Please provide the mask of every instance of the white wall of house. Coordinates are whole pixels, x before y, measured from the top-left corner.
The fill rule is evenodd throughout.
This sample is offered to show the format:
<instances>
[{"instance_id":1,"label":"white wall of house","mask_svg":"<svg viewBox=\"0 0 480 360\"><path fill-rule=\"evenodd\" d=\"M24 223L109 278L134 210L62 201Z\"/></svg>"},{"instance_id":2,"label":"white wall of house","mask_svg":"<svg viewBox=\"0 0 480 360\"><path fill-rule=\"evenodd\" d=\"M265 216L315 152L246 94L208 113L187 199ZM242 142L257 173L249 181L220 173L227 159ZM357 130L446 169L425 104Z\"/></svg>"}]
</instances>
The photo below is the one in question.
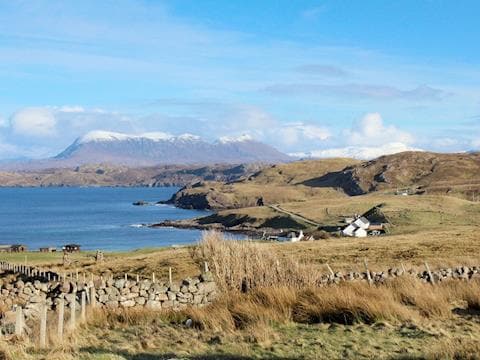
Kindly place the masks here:
<instances>
[{"instance_id":1,"label":"white wall of house","mask_svg":"<svg viewBox=\"0 0 480 360\"><path fill-rule=\"evenodd\" d=\"M357 237L367 237L367 231L365 229L359 228L354 232L354 236Z\"/></svg>"}]
</instances>

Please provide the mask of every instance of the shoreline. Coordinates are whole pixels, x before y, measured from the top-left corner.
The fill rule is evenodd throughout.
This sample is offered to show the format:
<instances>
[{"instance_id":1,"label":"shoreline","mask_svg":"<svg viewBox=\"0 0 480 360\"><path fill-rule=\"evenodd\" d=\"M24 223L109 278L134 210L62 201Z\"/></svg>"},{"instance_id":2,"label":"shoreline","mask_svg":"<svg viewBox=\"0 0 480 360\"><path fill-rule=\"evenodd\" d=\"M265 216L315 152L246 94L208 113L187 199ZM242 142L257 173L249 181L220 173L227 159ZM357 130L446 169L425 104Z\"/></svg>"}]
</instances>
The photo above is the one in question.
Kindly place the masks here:
<instances>
[{"instance_id":1,"label":"shoreline","mask_svg":"<svg viewBox=\"0 0 480 360\"><path fill-rule=\"evenodd\" d=\"M244 234L248 236L263 236L264 233L267 232L271 235L280 235L281 231L277 229L265 228L257 229L259 228L243 227L234 227L230 228L218 223L212 224L200 224L194 220L197 220L196 219L176 220L165 220L160 222L147 225L146 226L153 229L158 228L163 228L167 227L179 229L194 230L199 230L208 231L212 230L217 231L228 233L233 233Z\"/></svg>"}]
</instances>

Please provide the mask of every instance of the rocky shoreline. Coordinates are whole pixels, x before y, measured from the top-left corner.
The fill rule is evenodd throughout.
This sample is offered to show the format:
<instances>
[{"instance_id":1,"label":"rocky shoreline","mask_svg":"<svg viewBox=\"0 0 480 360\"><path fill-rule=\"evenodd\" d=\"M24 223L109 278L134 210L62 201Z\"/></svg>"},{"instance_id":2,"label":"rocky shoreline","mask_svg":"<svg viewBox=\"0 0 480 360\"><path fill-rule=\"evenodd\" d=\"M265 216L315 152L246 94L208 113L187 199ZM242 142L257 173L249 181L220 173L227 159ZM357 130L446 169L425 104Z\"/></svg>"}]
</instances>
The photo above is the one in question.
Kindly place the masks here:
<instances>
[{"instance_id":1,"label":"rocky shoreline","mask_svg":"<svg viewBox=\"0 0 480 360\"><path fill-rule=\"evenodd\" d=\"M280 235L281 231L277 229L263 228L259 229L248 226L239 225L234 227L230 227L223 225L219 223L207 224L201 224L195 219L187 219L185 220L166 220L161 222L148 225L148 227L153 228L168 227L173 228L195 230L202 230L207 231L212 230L224 232L236 233L245 235L250 236L260 237L266 232L270 235Z\"/></svg>"}]
</instances>

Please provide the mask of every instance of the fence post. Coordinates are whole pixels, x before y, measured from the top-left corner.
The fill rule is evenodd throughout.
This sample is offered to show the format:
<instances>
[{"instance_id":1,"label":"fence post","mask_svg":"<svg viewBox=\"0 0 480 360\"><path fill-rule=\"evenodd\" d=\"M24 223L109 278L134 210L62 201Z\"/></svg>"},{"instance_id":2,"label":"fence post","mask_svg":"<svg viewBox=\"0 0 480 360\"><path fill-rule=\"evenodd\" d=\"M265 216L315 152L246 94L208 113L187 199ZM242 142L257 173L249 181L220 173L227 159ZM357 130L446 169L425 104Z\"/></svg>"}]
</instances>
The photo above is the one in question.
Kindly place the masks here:
<instances>
[{"instance_id":1,"label":"fence post","mask_svg":"<svg viewBox=\"0 0 480 360\"><path fill-rule=\"evenodd\" d=\"M58 306L58 316L57 331L57 335L60 341L63 341L64 320L64 315L65 301L63 295L61 296Z\"/></svg>"},{"instance_id":2,"label":"fence post","mask_svg":"<svg viewBox=\"0 0 480 360\"><path fill-rule=\"evenodd\" d=\"M155 274L153 271L152 276L152 282L155 283Z\"/></svg>"},{"instance_id":3,"label":"fence post","mask_svg":"<svg viewBox=\"0 0 480 360\"><path fill-rule=\"evenodd\" d=\"M81 293L81 322L84 323L86 319L86 293L87 292L83 291Z\"/></svg>"},{"instance_id":4,"label":"fence post","mask_svg":"<svg viewBox=\"0 0 480 360\"><path fill-rule=\"evenodd\" d=\"M172 285L172 269L173 268L169 267L169 284Z\"/></svg>"},{"instance_id":5,"label":"fence post","mask_svg":"<svg viewBox=\"0 0 480 360\"><path fill-rule=\"evenodd\" d=\"M139 276L137 273L136 278L136 282L139 283Z\"/></svg>"},{"instance_id":6,"label":"fence post","mask_svg":"<svg viewBox=\"0 0 480 360\"><path fill-rule=\"evenodd\" d=\"M128 274L126 273L125 272L124 277L125 281L129 280L128 279Z\"/></svg>"},{"instance_id":7,"label":"fence post","mask_svg":"<svg viewBox=\"0 0 480 360\"><path fill-rule=\"evenodd\" d=\"M95 286L92 286L90 289L90 303L93 309L94 308L96 307L96 293Z\"/></svg>"},{"instance_id":8,"label":"fence post","mask_svg":"<svg viewBox=\"0 0 480 360\"><path fill-rule=\"evenodd\" d=\"M329 271L329 272L332 277L333 279L335 275L332 269L327 262L326 266Z\"/></svg>"},{"instance_id":9,"label":"fence post","mask_svg":"<svg viewBox=\"0 0 480 360\"><path fill-rule=\"evenodd\" d=\"M46 304L42 304L42 306L40 314L40 348L45 348L46 346L46 341L47 321L47 306Z\"/></svg>"},{"instance_id":10,"label":"fence post","mask_svg":"<svg viewBox=\"0 0 480 360\"><path fill-rule=\"evenodd\" d=\"M73 300L70 305L71 312L70 317L70 330L72 330L75 328L76 322L76 291L74 291L73 294Z\"/></svg>"},{"instance_id":11,"label":"fence post","mask_svg":"<svg viewBox=\"0 0 480 360\"><path fill-rule=\"evenodd\" d=\"M370 285L372 285L373 282L372 279L370 272L368 268L368 264L366 259L364 259L364 263L366 271L367 279Z\"/></svg>"},{"instance_id":12,"label":"fence post","mask_svg":"<svg viewBox=\"0 0 480 360\"><path fill-rule=\"evenodd\" d=\"M204 263L204 271L205 273L209 272L208 262L206 260Z\"/></svg>"},{"instance_id":13,"label":"fence post","mask_svg":"<svg viewBox=\"0 0 480 360\"><path fill-rule=\"evenodd\" d=\"M435 285L435 282L433 276L427 263L428 262L424 262L427 272L429 276L430 281L432 285Z\"/></svg>"},{"instance_id":14,"label":"fence post","mask_svg":"<svg viewBox=\"0 0 480 360\"><path fill-rule=\"evenodd\" d=\"M23 315L23 310L21 306L17 306L16 311L15 331L15 335L20 336L23 334L23 329L24 325L23 324L24 320Z\"/></svg>"}]
</instances>

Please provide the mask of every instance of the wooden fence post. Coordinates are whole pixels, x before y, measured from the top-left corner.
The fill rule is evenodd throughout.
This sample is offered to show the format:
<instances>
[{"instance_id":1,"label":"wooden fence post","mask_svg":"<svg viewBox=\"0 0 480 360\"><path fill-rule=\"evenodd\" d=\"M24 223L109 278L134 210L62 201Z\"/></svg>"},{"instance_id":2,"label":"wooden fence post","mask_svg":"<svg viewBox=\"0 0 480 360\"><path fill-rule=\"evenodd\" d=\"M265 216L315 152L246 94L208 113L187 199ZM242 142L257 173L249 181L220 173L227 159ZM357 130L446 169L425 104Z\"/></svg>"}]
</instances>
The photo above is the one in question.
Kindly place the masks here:
<instances>
[{"instance_id":1,"label":"wooden fence post","mask_svg":"<svg viewBox=\"0 0 480 360\"><path fill-rule=\"evenodd\" d=\"M366 259L364 259L364 263L366 271L367 279L370 285L372 285L373 282L370 272L368 268L368 264Z\"/></svg>"},{"instance_id":2,"label":"wooden fence post","mask_svg":"<svg viewBox=\"0 0 480 360\"><path fill-rule=\"evenodd\" d=\"M172 269L173 268L169 267L169 283L171 286L173 282L172 279Z\"/></svg>"},{"instance_id":3,"label":"wooden fence post","mask_svg":"<svg viewBox=\"0 0 480 360\"><path fill-rule=\"evenodd\" d=\"M90 303L93 309L94 308L96 307L96 291L94 286L93 285L90 289Z\"/></svg>"},{"instance_id":4,"label":"wooden fence post","mask_svg":"<svg viewBox=\"0 0 480 360\"><path fill-rule=\"evenodd\" d=\"M23 310L21 306L17 306L16 311L15 331L15 335L20 336L23 334L24 321L23 314Z\"/></svg>"},{"instance_id":5,"label":"wooden fence post","mask_svg":"<svg viewBox=\"0 0 480 360\"><path fill-rule=\"evenodd\" d=\"M424 262L427 272L429 276L430 281L432 285L435 285L435 281L428 265L427 262Z\"/></svg>"},{"instance_id":6,"label":"wooden fence post","mask_svg":"<svg viewBox=\"0 0 480 360\"><path fill-rule=\"evenodd\" d=\"M332 269L327 262L326 266L329 271L330 274L333 279L335 275Z\"/></svg>"},{"instance_id":7,"label":"wooden fence post","mask_svg":"<svg viewBox=\"0 0 480 360\"><path fill-rule=\"evenodd\" d=\"M81 293L81 322L84 323L86 319L86 293L87 292L83 291Z\"/></svg>"},{"instance_id":8,"label":"wooden fence post","mask_svg":"<svg viewBox=\"0 0 480 360\"><path fill-rule=\"evenodd\" d=\"M70 330L72 330L75 328L76 324L76 291L74 291L73 294L73 300L70 305L70 313L71 311L70 318Z\"/></svg>"},{"instance_id":9,"label":"wooden fence post","mask_svg":"<svg viewBox=\"0 0 480 360\"><path fill-rule=\"evenodd\" d=\"M139 276L137 273L136 277L136 281L138 284L139 280Z\"/></svg>"},{"instance_id":10,"label":"wooden fence post","mask_svg":"<svg viewBox=\"0 0 480 360\"><path fill-rule=\"evenodd\" d=\"M152 282L155 283L155 274L153 271L152 276Z\"/></svg>"},{"instance_id":11,"label":"wooden fence post","mask_svg":"<svg viewBox=\"0 0 480 360\"><path fill-rule=\"evenodd\" d=\"M63 295L60 299L58 306L58 316L57 331L57 335L59 339L59 341L63 341L64 320L64 316L65 302Z\"/></svg>"},{"instance_id":12,"label":"wooden fence post","mask_svg":"<svg viewBox=\"0 0 480 360\"><path fill-rule=\"evenodd\" d=\"M47 321L47 305L43 303L41 308L40 315L40 339L39 343L41 349L46 347L46 341Z\"/></svg>"}]
</instances>

